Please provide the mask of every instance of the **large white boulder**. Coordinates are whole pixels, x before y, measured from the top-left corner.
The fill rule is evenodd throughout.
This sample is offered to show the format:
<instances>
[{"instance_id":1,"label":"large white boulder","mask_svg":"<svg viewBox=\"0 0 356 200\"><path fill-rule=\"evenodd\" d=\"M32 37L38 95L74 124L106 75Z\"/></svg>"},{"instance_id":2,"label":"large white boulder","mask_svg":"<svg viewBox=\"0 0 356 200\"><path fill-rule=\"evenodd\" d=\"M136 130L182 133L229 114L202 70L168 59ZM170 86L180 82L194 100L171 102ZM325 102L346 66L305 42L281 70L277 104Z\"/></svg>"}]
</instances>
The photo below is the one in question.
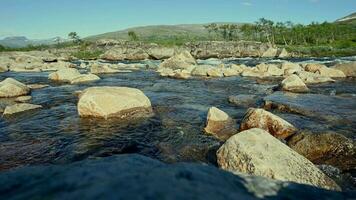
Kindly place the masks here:
<instances>
[{"instance_id":1,"label":"large white boulder","mask_svg":"<svg viewBox=\"0 0 356 200\"><path fill-rule=\"evenodd\" d=\"M166 68L177 69L185 69L189 68L193 65L196 65L197 63L194 57L187 51L183 51L183 52L177 54L171 57L160 64L160 67Z\"/></svg>"},{"instance_id":2,"label":"large white boulder","mask_svg":"<svg viewBox=\"0 0 356 200\"><path fill-rule=\"evenodd\" d=\"M293 74L283 80L280 85L282 90L286 91L295 92L308 92L309 90L308 88L302 80L297 75Z\"/></svg>"},{"instance_id":3,"label":"large white boulder","mask_svg":"<svg viewBox=\"0 0 356 200\"><path fill-rule=\"evenodd\" d=\"M51 80L56 81L70 82L74 79L82 75L80 73L77 69L71 68L65 68L60 70L59 70L50 74L48 78Z\"/></svg>"},{"instance_id":4,"label":"large white boulder","mask_svg":"<svg viewBox=\"0 0 356 200\"><path fill-rule=\"evenodd\" d=\"M5 97L14 97L26 95L30 93L30 88L28 87L24 84L12 78L7 78L1 82L0 83L0 98Z\"/></svg>"}]
</instances>

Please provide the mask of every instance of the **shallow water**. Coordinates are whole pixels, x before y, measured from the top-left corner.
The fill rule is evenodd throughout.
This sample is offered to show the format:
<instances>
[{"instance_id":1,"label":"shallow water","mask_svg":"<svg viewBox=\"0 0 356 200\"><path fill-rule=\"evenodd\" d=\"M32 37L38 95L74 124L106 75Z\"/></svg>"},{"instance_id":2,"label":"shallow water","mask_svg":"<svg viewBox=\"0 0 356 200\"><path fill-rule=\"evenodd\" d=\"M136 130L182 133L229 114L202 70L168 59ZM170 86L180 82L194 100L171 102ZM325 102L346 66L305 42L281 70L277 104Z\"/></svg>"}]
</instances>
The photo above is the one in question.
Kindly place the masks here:
<instances>
[{"instance_id":1,"label":"shallow water","mask_svg":"<svg viewBox=\"0 0 356 200\"><path fill-rule=\"evenodd\" d=\"M58 84L47 80L48 73L0 73L0 80L10 76L26 84L35 83L50 84L47 88L33 90L31 103L43 105L43 109L18 115L8 118L0 118L0 170L26 165L58 163L68 163L91 157L100 157L126 153L137 153L168 162L177 162L184 161L213 163L215 150L221 143L210 136L205 135L203 131L209 107L215 106L223 110L239 122L248 108L234 106L228 102L228 96L240 94L254 94L262 98L272 93L272 88L279 83L278 79L261 81L254 78L233 77L216 79L208 79L196 78L188 80L181 80L165 78L150 70L132 72L109 75L101 75L102 80L93 83L78 85ZM127 122L115 120L85 119L79 118L76 106L78 99L74 92L93 86L124 86L137 88L143 91L151 100L155 114L152 118L131 122ZM339 126L335 124L327 124L322 120L296 114L274 112L302 129L324 131L330 129L341 133L355 140L354 130L355 124ZM316 93L328 95L342 95L349 99L356 94L356 79L347 79L336 82L312 86L312 93ZM244 63L251 65L264 61L281 62L276 60L254 59L239 59L237 60L227 60L223 62ZM7 103L3 98L0 102L0 106ZM332 62L336 60L328 58L324 62ZM345 60L352 60L356 58L345 58ZM297 62L307 62L305 59ZM356 111L356 106L351 109Z\"/></svg>"}]
</instances>

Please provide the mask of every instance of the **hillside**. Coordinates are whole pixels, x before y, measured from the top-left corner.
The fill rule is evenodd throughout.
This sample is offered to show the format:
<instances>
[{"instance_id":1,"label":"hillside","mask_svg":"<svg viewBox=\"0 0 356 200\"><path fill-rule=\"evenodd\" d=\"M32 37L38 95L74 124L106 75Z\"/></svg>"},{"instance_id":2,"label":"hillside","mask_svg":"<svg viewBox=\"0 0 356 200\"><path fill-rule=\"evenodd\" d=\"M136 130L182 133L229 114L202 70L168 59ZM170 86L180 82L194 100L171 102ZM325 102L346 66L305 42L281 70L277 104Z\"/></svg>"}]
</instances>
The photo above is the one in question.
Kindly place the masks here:
<instances>
[{"instance_id":1,"label":"hillside","mask_svg":"<svg viewBox=\"0 0 356 200\"><path fill-rule=\"evenodd\" d=\"M341 18L337 20L336 19L336 23L343 23L356 25L356 12L353 13L345 17Z\"/></svg>"},{"instance_id":2,"label":"hillside","mask_svg":"<svg viewBox=\"0 0 356 200\"><path fill-rule=\"evenodd\" d=\"M1 40L0 41L0 45L1 45L5 47L16 48L21 48L26 47L30 45L36 46L41 45L49 45L63 42L68 41L59 37L52 38L48 39L38 40L32 40L27 38L23 36L17 36L15 37L7 37Z\"/></svg>"}]
</instances>

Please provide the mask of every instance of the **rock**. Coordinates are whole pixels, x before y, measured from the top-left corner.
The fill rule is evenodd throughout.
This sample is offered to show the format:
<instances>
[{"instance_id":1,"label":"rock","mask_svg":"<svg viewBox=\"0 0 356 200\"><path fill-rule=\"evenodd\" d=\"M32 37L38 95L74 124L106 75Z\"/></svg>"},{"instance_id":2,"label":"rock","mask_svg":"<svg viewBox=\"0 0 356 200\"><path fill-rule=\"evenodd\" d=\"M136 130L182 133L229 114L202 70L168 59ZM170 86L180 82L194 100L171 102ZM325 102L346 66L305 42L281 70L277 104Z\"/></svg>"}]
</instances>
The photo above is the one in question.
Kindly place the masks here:
<instances>
[{"instance_id":1,"label":"rock","mask_svg":"<svg viewBox=\"0 0 356 200\"><path fill-rule=\"evenodd\" d=\"M304 83L297 75L293 74L285 78L281 83L281 89L285 91L296 92L308 92L309 90L307 86Z\"/></svg>"},{"instance_id":2,"label":"rock","mask_svg":"<svg viewBox=\"0 0 356 200\"><path fill-rule=\"evenodd\" d=\"M31 110L42 108L42 106L40 105L36 105L25 103L18 103L20 104L16 104L9 106L7 106L4 111L3 115L10 115L19 113Z\"/></svg>"},{"instance_id":3,"label":"rock","mask_svg":"<svg viewBox=\"0 0 356 200\"><path fill-rule=\"evenodd\" d=\"M342 71L337 69L325 67L323 67L319 69L316 72L316 73L321 75L322 76L334 78L345 78L346 76Z\"/></svg>"},{"instance_id":4,"label":"rock","mask_svg":"<svg viewBox=\"0 0 356 200\"><path fill-rule=\"evenodd\" d=\"M228 101L229 99L229 102L235 105L240 106L247 107L256 106L257 100L258 102L258 97L255 95L249 95L241 94L243 95L239 95L229 96Z\"/></svg>"},{"instance_id":5,"label":"rock","mask_svg":"<svg viewBox=\"0 0 356 200\"><path fill-rule=\"evenodd\" d=\"M189 72L190 71L185 70L182 70L175 72L172 77L174 78L181 79L189 79L191 76Z\"/></svg>"},{"instance_id":6,"label":"rock","mask_svg":"<svg viewBox=\"0 0 356 200\"><path fill-rule=\"evenodd\" d=\"M148 55L153 58L158 60L170 58L170 57L174 56L175 49L173 48L168 47L164 47L156 46L157 47L152 47L147 50Z\"/></svg>"},{"instance_id":7,"label":"rock","mask_svg":"<svg viewBox=\"0 0 356 200\"><path fill-rule=\"evenodd\" d=\"M91 82L95 81L100 80L100 77L96 76L98 75L92 74L85 74L81 75L73 79L72 79L70 83L73 84L84 83Z\"/></svg>"},{"instance_id":8,"label":"rock","mask_svg":"<svg viewBox=\"0 0 356 200\"><path fill-rule=\"evenodd\" d=\"M273 114L262 109L249 108L241 123L240 128L241 131L247 130L253 128L260 128L267 131L272 135L277 138L281 139L285 139L290 136L296 133L297 129L291 124L283 119Z\"/></svg>"},{"instance_id":9,"label":"rock","mask_svg":"<svg viewBox=\"0 0 356 200\"><path fill-rule=\"evenodd\" d=\"M28 84L27 87L31 89L40 89L45 88L50 86L47 84Z\"/></svg>"},{"instance_id":10,"label":"rock","mask_svg":"<svg viewBox=\"0 0 356 200\"><path fill-rule=\"evenodd\" d=\"M356 77L356 62L352 62L348 63L344 63L338 64L332 67L335 69L340 70L348 77Z\"/></svg>"},{"instance_id":11,"label":"rock","mask_svg":"<svg viewBox=\"0 0 356 200\"><path fill-rule=\"evenodd\" d=\"M166 77L168 76L173 77L175 74L174 70L169 68L161 68L157 70L160 74L160 76Z\"/></svg>"},{"instance_id":12,"label":"rock","mask_svg":"<svg viewBox=\"0 0 356 200\"><path fill-rule=\"evenodd\" d=\"M288 145L294 150L308 159L314 163L319 165L322 164L331 165L337 167L342 170L351 170L356 168L356 146L355 142L349 139L342 135L335 133L307 133L303 132L295 135L288 141Z\"/></svg>"},{"instance_id":13,"label":"rock","mask_svg":"<svg viewBox=\"0 0 356 200\"><path fill-rule=\"evenodd\" d=\"M29 88L24 84L12 78L7 78L1 82L0 83L0 98L9 97L14 97L26 95L30 93L30 88Z\"/></svg>"},{"instance_id":14,"label":"rock","mask_svg":"<svg viewBox=\"0 0 356 200\"><path fill-rule=\"evenodd\" d=\"M278 49L270 47L271 48L267 48L269 49L263 53L261 57L266 58L273 58L278 56Z\"/></svg>"},{"instance_id":15,"label":"rock","mask_svg":"<svg viewBox=\"0 0 356 200\"><path fill-rule=\"evenodd\" d=\"M190 68L193 64L193 66L197 64L195 59L188 51L184 51L178 54L177 54L161 63L160 66L160 67L164 68L179 69L185 69Z\"/></svg>"},{"instance_id":16,"label":"rock","mask_svg":"<svg viewBox=\"0 0 356 200\"><path fill-rule=\"evenodd\" d=\"M208 76L208 71L214 68L212 67L214 66L208 65L199 65L195 67L192 71L192 75L195 76Z\"/></svg>"},{"instance_id":17,"label":"rock","mask_svg":"<svg viewBox=\"0 0 356 200\"><path fill-rule=\"evenodd\" d=\"M94 63L96 64L92 64L90 68L90 72L93 74L104 74L117 73L122 71L115 69L112 68L107 65L102 65L98 64Z\"/></svg>"},{"instance_id":18,"label":"rock","mask_svg":"<svg viewBox=\"0 0 356 200\"><path fill-rule=\"evenodd\" d=\"M338 192L320 189L312 186L293 183L286 183L255 176L235 175L218 169L212 166L193 163L166 164L141 155L133 154L125 154L80 161L65 165L29 166L7 171L0 174L0 182L6 183L0 190L0 199L30 199L35 196L44 199L95 199L99 196L103 199L126 199L135 200L153 198L170 199L174 200L183 199L194 199L201 200L212 199L216 200L249 199L260 199L264 198L297 200L304 199L352 199L354 192ZM70 192L67 191L70 186Z\"/></svg>"},{"instance_id":19,"label":"rock","mask_svg":"<svg viewBox=\"0 0 356 200\"><path fill-rule=\"evenodd\" d=\"M220 148L217 152L218 165L221 168L236 174L245 173L274 179L284 181L289 181L311 185L327 189L336 190L340 190L339 186L308 160L294 151L264 130L255 128L238 133L228 139Z\"/></svg>"},{"instance_id":20,"label":"rock","mask_svg":"<svg viewBox=\"0 0 356 200\"><path fill-rule=\"evenodd\" d=\"M133 118L144 117L152 115L152 109L150 100L144 95L144 93L137 89L124 87L92 87L83 91L78 103L78 112L81 117L88 117L109 118L114 117L123 119L124 118Z\"/></svg>"},{"instance_id":21,"label":"rock","mask_svg":"<svg viewBox=\"0 0 356 200\"><path fill-rule=\"evenodd\" d=\"M335 82L335 80L334 80L329 77L325 77L318 74L313 73L309 72L302 71L298 73L298 75L305 84L313 84L329 82Z\"/></svg>"},{"instance_id":22,"label":"rock","mask_svg":"<svg viewBox=\"0 0 356 200\"><path fill-rule=\"evenodd\" d=\"M107 60L113 61L130 60L142 60L149 59L150 57L147 53L142 47L141 45L136 45L130 46L128 43L127 46L119 46L111 48L102 55L101 56L102 59Z\"/></svg>"},{"instance_id":23,"label":"rock","mask_svg":"<svg viewBox=\"0 0 356 200\"><path fill-rule=\"evenodd\" d=\"M289 62L283 62L281 66L281 68L284 73L284 75L288 76L289 75L301 72L302 70L303 72L303 70L300 65L295 63Z\"/></svg>"},{"instance_id":24,"label":"rock","mask_svg":"<svg viewBox=\"0 0 356 200\"><path fill-rule=\"evenodd\" d=\"M32 98L31 96L19 96L21 97L17 97L15 100L15 102L23 103L26 102L30 101Z\"/></svg>"},{"instance_id":25,"label":"rock","mask_svg":"<svg viewBox=\"0 0 356 200\"><path fill-rule=\"evenodd\" d=\"M290 56L290 55L284 47L279 54L279 56L277 57L282 58L289 58Z\"/></svg>"},{"instance_id":26,"label":"rock","mask_svg":"<svg viewBox=\"0 0 356 200\"><path fill-rule=\"evenodd\" d=\"M236 124L236 122L227 114L221 110L215 107L211 107L208 112L206 126L204 130L205 130L205 132L212 135L220 140L224 141L226 140L233 135L237 133Z\"/></svg>"},{"instance_id":27,"label":"rock","mask_svg":"<svg viewBox=\"0 0 356 200\"><path fill-rule=\"evenodd\" d=\"M56 71L58 72L54 72L50 74L49 75L49 79L55 81L70 82L74 79L82 75L80 73L77 69L71 68L65 68L67 69L63 69Z\"/></svg>"},{"instance_id":28,"label":"rock","mask_svg":"<svg viewBox=\"0 0 356 200\"><path fill-rule=\"evenodd\" d=\"M224 69L221 69L222 74L223 72L223 76L228 77L232 76L236 76L240 75L240 72L236 71L235 69L229 68L223 68Z\"/></svg>"},{"instance_id":29,"label":"rock","mask_svg":"<svg viewBox=\"0 0 356 200\"><path fill-rule=\"evenodd\" d=\"M321 69L322 68L326 68L326 66L322 64L316 63L308 63L310 64L306 64L304 68L305 71L314 73Z\"/></svg>"},{"instance_id":30,"label":"rock","mask_svg":"<svg viewBox=\"0 0 356 200\"><path fill-rule=\"evenodd\" d=\"M9 71L8 67L6 66L1 65L1 62L0 65L0 73Z\"/></svg>"},{"instance_id":31,"label":"rock","mask_svg":"<svg viewBox=\"0 0 356 200\"><path fill-rule=\"evenodd\" d=\"M222 77L224 76L222 70L219 68L214 67L209 69L208 69L207 73L208 77Z\"/></svg>"},{"instance_id":32,"label":"rock","mask_svg":"<svg viewBox=\"0 0 356 200\"><path fill-rule=\"evenodd\" d=\"M255 69L257 68L249 68L251 69L247 69L241 73L241 76L246 77L258 77L260 78L267 77L270 75L266 72L262 72Z\"/></svg>"},{"instance_id":33,"label":"rock","mask_svg":"<svg viewBox=\"0 0 356 200\"><path fill-rule=\"evenodd\" d=\"M229 67L232 69L236 71L236 72L240 74L244 71L250 69L250 68L243 64L239 65L233 64Z\"/></svg>"},{"instance_id":34,"label":"rock","mask_svg":"<svg viewBox=\"0 0 356 200\"><path fill-rule=\"evenodd\" d=\"M300 94L292 93L276 92L264 98L265 104L265 109L277 109L283 111L294 113L310 117L327 121L329 123L352 124L356 123L356 111L352 108L356 108L356 97L343 97L333 96L318 94Z\"/></svg>"},{"instance_id":35,"label":"rock","mask_svg":"<svg viewBox=\"0 0 356 200\"><path fill-rule=\"evenodd\" d=\"M277 66L273 64L269 64L268 66L267 73L271 76L282 76L284 73L284 71Z\"/></svg>"}]
</instances>

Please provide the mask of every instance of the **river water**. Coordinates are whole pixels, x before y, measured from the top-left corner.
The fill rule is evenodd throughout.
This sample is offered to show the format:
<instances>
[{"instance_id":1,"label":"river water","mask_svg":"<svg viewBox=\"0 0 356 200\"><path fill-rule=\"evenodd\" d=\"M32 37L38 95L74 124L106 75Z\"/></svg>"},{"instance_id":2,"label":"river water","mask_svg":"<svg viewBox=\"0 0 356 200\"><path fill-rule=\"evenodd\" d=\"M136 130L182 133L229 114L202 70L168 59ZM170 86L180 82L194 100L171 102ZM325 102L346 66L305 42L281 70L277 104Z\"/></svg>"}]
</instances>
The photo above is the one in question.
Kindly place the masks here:
<instances>
[{"instance_id":1,"label":"river water","mask_svg":"<svg viewBox=\"0 0 356 200\"><path fill-rule=\"evenodd\" d=\"M49 84L47 88L33 90L31 103L41 105L45 108L9 117L0 117L0 170L5 170L19 166L43 164L58 164L69 163L91 157L101 157L125 153L137 153L170 163L185 161L194 162L214 163L215 150L221 143L212 137L206 135L203 131L208 110L211 106L215 106L223 110L239 122L248 108L236 106L228 102L228 97L232 95L245 94L253 94L262 98L272 93L272 88L280 82L279 78L262 80L254 78L236 77L210 79L202 78L194 78L187 80L180 80L161 77L155 72L150 70L143 70L130 73L122 73L107 75L99 75L102 79L98 82L79 85L60 84L52 82L47 79L49 73L15 73L9 72L0 74L0 80L10 76L26 84L36 83ZM152 118L129 122L115 120L85 119L79 118L76 107L78 100L75 92L92 86L122 86L138 88L148 96L152 103L155 114ZM305 116L297 114L272 111L293 124L299 128L314 131L332 130L340 133L350 138L355 139L356 122L352 120L346 124L334 124L315 117ZM349 109L354 112L356 108L354 101L356 94L356 79L343 79L333 83L328 83L311 86L311 93L322 94L327 97L340 96L350 101ZM355 56L346 58L295 59L294 62L322 62L332 66L335 62L356 60ZM281 62L281 60L268 60L247 58L224 60L225 63L243 63L251 66L263 62ZM0 99L0 107L8 104L10 100ZM333 114L338 115L337 107ZM209 61L200 61L200 63L213 62ZM335 106L339 103L335 100Z\"/></svg>"}]
</instances>

